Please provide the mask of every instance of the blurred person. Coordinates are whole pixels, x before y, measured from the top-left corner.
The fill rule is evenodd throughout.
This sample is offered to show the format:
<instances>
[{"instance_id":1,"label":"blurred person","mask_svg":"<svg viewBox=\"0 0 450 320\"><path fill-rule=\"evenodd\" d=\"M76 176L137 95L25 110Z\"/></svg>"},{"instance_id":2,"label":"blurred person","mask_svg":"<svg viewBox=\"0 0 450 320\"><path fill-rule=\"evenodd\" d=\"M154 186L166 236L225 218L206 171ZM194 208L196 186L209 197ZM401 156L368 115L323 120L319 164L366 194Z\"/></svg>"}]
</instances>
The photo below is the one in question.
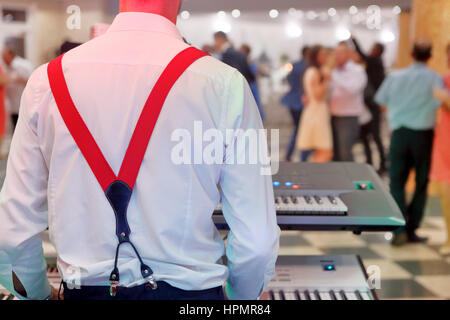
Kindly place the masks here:
<instances>
[{"instance_id":1,"label":"blurred person","mask_svg":"<svg viewBox=\"0 0 450 320\"><path fill-rule=\"evenodd\" d=\"M286 155L286 161L291 161L293 153L295 149L300 120L304 107L302 99L305 92L304 91L303 81L304 75L308 67L308 55L310 48L306 45L302 50L302 56L300 61L293 63L293 67L287 78L288 83L290 88L288 93L281 98L281 103L288 108L293 122L294 127L288 147ZM301 156L301 161L307 161L309 153L308 151L302 151Z\"/></svg>"},{"instance_id":2,"label":"blurred person","mask_svg":"<svg viewBox=\"0 0 450 320\"><path fill-rule=\"evenodd\" d=\"M61 46L59 50L58 51L58 55L64 54L65 53L81 45L83 43L78 43L67 41L65 41Z\"/></svg>"},{"instance_id":3,"label":"blurred person","mask_svg":"<svg viewBox=\"0 0 450 320\"><path fill-rule=\"evenodd\" d=\"M0 197L0 284L22 299L55 299L58 293L48 284L40 234L49 226L50 238L57 250L58 267L64 282L64 299L154 300L167 299L224 299L222 284L229 299L257 299L274 275L280 232L276 222L271 176L261 174L261 164L236 164L250 149L246 135L236 134L230 142L222 145L227 163L222 165L184 162L177 164L172 156L177 142L169 138L181 129L194 137L195 123L200 121L205 130L232 132L264 129L248 83L239 72L185 43L176 27L181 0L121 0L119 13L105 35L88 42L36 70L31 77L23 95L21 112L12 144L5 180ZM223 214L230 228L226 246L211 217L221 198L223 205ZM69 281L81 286L70 291ZM220 263L226 254L227 264Z\"/></svg>"},{"instance_id":4,"label":"blurred person","mask_svg":"<svg viewBox=\"0 0 450 320\"><path fill-rule=\"evenodd\" d=\"M352 35L351 39L357 52L365 64L368 81L364 93L364 101L366 106L370 112L371 116L371 121L361 126L361 139L363 143L367 163L373 165L372 151L370 145L370 141L372 138L376 145L379 154L380 162L378 168L378 173L383 174L387 171L385 150L381 138L381 127L382 115L380 106L375 102L374 97L376 92L381 85L385 77L385 70L382 56L385 49L384 45L380 43L375 43L372 47L369 54L365 54L361 48L357 40Z\"/></svg>"},{"instance_id":5,"label":"blurred person","mask_svg":"<svg viewBox=\"0 0 450 320\"><path fill-rule=\"evenodd\" d=\"M360 133L359 119L364 109L364 100L363 96L367 81L367 75L362 67L351 59L351 50L346 42L339 43L334 52L334 58L336 63L336 67L332 72L330 80L330 107L333 137L334 157L334 161L353 161L353 155L352 150L354 145L357 141Z\"/></svg>"},{"instance_id":6,"label":"blurred person","mask_svg":"<svg viewBox=\"0 0 450 320\"><path fill-rule=\"evenodd\" d=\"M250 67L246 57L243 53L233 48L232 44L230 42L226 33L219 31L214 34L214 47L215 51L219 54L219 59L226 64L236 69L244 76L248 83L252 83L255 81L255 77Z\"/></svg>"},{"instance_id":7,"label":"blurred person","mask_svg":"<svg viewBox=\"0 0 450 320\"><path fill-rule=\"evenodd\" d=\"M265 118L260 96L259 88L258 83L258 78L260 74L260 71L258 66L255 62L250 60L251 48L248 44L243 44L240 49L240 51L246 56L251 71L254 76L255 80L253 82L249 82L249 84L256 102L262 121Z\"/></svg>"},{"instance_id":8,"label":"blurred person","mask_svg":"<svg viewBox=\"0 0 450 320\"><path fill-rule=\"evenodd\" d=\"M332 137L329 109L326 100L328 85L328 81L330 77L330 72L322 67L327 63L327 51L321 46L313 46L308 53L308 67L304 76L303 82L305 93L305 100L306 104L301 117L300 121L297 146L300 150L314 150L314 154L312 160L314 162L330 162L333 156Z\"/></svg>"},{"instance_id":9,"label":"blurred person","mask_svg":"<svg viewBox=\"0 0 450 320\"><path fill-rule=\"evenodd\" d=\"M214 53L214 48L210 45L207 44L203 45L201 50L210 55L213 55Z\"/></svg>"},{"instance_id":10,"label":"blurred person","mask_svg":"<svg viewBox=\"0 0 450 320\"><path fill-rule=\"evenodd\" d=\"M440 253L443 255L450 255L450 71L444 76L444 83L447 90L435 90L435 96L443 102L443 108L441 108L438 123L436 127L433 147L432 162L430 176L430 180L436 183L440 197L442 213L446 225L447 233L447 241L440 249ZM450 43L446 47L447 59L447 63L450 70Z\"/></svg>"},{"instance_id":11,"label":"blurred person","mask_svg":"<svg viewBox=\"0 0 450 320\"><path fill-rule=\"evenodd\" d=\"M375 95L375 102L387 109L387 115L390 127L393 131L391 138L390 153L390 191L405 217L406 226L395 231L392 245L401 245L407 242L425 242L428 238L417 236L416 231L420 225L424 212L427 196L432 149L437 110L442 103L433 96L433 89L442 89L444 86L442 77L426 66L432 55L432 43L425 39L419 39L414 43L412 54L414 61L410 66L404 69L392 72L384 81ZM409 176L411 169L415 169L415 191L411 202L407 206L405 194L405 185Z\"/></svg>"},{"instance_id":12,"label":"blurred person","mask_svg":"<svg viewBox=\"0 0 450 320\"><path fill-rule=\"evenodd\" d=\"M13 130L15 129L18 120L21 97L28 79L33 71L33 65L27 60L17 55L15 49L11 46L6 45L2 52L2 57L5 75L14 80L5 85L5 93L7 105L6 105L10 114Z\"/></svg>"}]
</instances>

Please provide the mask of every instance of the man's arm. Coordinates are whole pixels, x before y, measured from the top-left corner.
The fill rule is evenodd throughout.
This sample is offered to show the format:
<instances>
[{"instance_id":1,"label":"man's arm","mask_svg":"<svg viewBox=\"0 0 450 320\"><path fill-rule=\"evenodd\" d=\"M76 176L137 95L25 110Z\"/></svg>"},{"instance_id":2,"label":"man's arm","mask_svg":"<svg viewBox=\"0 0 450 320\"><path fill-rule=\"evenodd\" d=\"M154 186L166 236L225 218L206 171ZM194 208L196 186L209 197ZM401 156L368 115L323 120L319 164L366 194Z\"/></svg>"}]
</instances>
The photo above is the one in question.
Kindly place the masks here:
<instances>
[{"instance_id":1,"label":"man's arm","mask_svg":"<svg viewBox=\"0 0 450 320\"><path fill-rule=\"evenodd\" d=\"M41 68L32 77L22 96L19 119L12 142L8 161L5 181L0 194L0 283L20 298L37 299L45 299L49 297L51 292L46 275L46 263L43 255L42 242L38 235L48 227L47 203L48 170L40 146L37 131L38 116L36 112L40 99L42 79L46 72Z\"/></svg>"},{"instance_id":2,"label":"man's arm","mask_svg":"<svg viewBox=\"0 0 450 320\"><path fill-rule=\"evenodd\" d=\"M450 110L450 94L448 90L442 89L434 89L433 91L435 99L436 99L442 102L443 106L447 109Z\"/></svg>"},{"instance_id":3,"label":"man's arm","mask_svg":"<svg viewBox=\"0 0 450 320\"><path fill-rule=\"evenodd\" d=\"M358 41L352 36L351 39L354 45L355 49L359 55L360 55L363 60L367 62L368 58L368 57L362 50L360 46Z\"/></svg>"},{"instance_id":4,"label":"man's arm","mask_svg":"<svg viewBox=\"0 0 450 320\"><path fill-rule=\"evenodd\" d=\"M249 164L249 154L254 151L250 148L249 136L253 130L258 136L258 130L262 129L262 122L249 86L241 74L235 72L227 89L229 96L224 124L225 129L232 129L236 134L232 140L227 143L225 161L221 174L220 184L222 193L223 214L230 228L227 243L226 255L228 259L229 277L226 287L226 294L231 299L256 299L261 295L263 290L274 276L274 270L279 248L279 237L280 231L276 221L273 193L272 180L270 175L263 175L261 164ZM245 165L237 162L243 155L246 159ZM265 138L261 143L267 147L267 142Z\"/></svg>"}]
</instances>

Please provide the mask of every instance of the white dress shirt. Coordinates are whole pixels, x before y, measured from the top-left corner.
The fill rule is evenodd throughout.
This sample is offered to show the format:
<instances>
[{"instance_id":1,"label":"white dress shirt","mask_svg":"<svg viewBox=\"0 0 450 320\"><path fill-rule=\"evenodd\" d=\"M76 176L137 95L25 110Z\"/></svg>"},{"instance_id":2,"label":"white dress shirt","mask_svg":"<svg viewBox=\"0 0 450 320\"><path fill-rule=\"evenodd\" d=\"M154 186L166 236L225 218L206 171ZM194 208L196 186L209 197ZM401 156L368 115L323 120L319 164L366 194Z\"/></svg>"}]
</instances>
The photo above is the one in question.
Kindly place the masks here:
<instances>
[{"instance_id":1,"label":"white dress shirt","mask_svg":"<svg viewBox=\"0 0 450 320\"><path fill-rule=\"evenodd\" d=\"M171 152L176 143L170 140L174 130L183 128L192 133L195 121L201 121L204 130L211 129L261 129L262 122L249 87L242 75L232 68L211 57L206 57L197 61L185 72L172 89L163 108L146 153L129 206L128 219L132 231L131 238L145 261L153 270L156 279L185 290L201 290L221 286L227 281L226 292L230 299L256 299L272 277L279 246L279 229L276 223L271 176L260 175L261 165L239 164L216 164L175 165L171 160ZM50 293L39 234L49 226L50 238L57 251L58 268L64 279L72 279L74 269L80 273L82 285L108 285L117 243L114 213L102 190L62 120L49 87L46 64L35 71L29 81L22 99L19 122L12 142L5 183L0 195L0 283L12 291L11 272L15 272L27 291L28 298L43 299ZM144 103L161 72L176 54L187 47L173 23L161 16L142 13L120 13L107 33L71 51L64 56L63 67L69 90L76 106L112 168L117 174ZM139 262L131 248L125 245L121 249L119 259L121 286L131 287L143 283ZM226 247L212 220L212 213L222 197L225 217L231 229ZM246 136L239 135L232 143L223 146L226 158L231 147ZM228 266L218 263L225 253L228 259Z\"/></svg>"},{"instance_id":2,"label":"white dress shirt","mask_svg":"<svg viewBox=\"0 0 450 320\"><path fill-rule=\"evenodd\" d=\"M360 117L364 110L364 90L367 84L367 76L365 70L359 65L349 60L344 66L335 68L332 73L330 81L330 87L331 91L330 98L330 111L332 116L344 117L351 116Z\"/></svg>"},{"instance_id":3,"label":"white dress shirt","mask_svg":"<svg viewBox=\"0 0 450 320\"><path fill-rule=\"evenodd\" d=\"M9 66L2 62L2 68L4 74L11 78L15 78L19 77L24 79L28 79L31 75L33 71L33 65L29 61L22 58L17 55L13 60ZM17 114L19 113L20 102L22 94L25 88L25 84L17 82L5 84L5 105L7 109L10 113Z\"/></svg>"}]
</instances>

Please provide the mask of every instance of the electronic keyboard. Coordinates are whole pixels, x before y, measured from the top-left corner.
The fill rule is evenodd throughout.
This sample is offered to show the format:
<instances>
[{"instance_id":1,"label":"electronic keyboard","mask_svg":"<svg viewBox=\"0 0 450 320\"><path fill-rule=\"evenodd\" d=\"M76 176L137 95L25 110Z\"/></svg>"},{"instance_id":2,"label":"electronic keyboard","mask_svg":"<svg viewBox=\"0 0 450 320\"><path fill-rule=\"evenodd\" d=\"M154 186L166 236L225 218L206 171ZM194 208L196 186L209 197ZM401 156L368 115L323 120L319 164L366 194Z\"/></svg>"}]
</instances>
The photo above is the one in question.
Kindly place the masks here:
<instances>
[{"instance_id":1,"label":"electronic keyboard","mask_svg":"<svg viewBox=\"0 0 450 320\"><path fill-rule=\"evenodd\" d=\"M285 163L281 162L278 174L273 176L273 182L275 205L278 223L281 229L288 230L348 230L357 233L364 231L391 231L403 226L405 221L400 210L386 188L384 184L371 166L365 164L340 162L332 163ZM228 229L226 221L222 214L222 207L220 203L214 212L213 220L219 229Z\"/></svg>"},{"instance_id":2,"label":"electronic keyboard","mask_svg":"<svg viewBox=\"0 0 450 320\"><path fill-rule=\"evenodd\" d=\"M378 299L376 293L369 287L367 274L361 260L358 256L350 255L337 255L333 256L279 256L276 268L276 275L262 296L260 300L374 300Z\"/></svg>"}]
</instances>

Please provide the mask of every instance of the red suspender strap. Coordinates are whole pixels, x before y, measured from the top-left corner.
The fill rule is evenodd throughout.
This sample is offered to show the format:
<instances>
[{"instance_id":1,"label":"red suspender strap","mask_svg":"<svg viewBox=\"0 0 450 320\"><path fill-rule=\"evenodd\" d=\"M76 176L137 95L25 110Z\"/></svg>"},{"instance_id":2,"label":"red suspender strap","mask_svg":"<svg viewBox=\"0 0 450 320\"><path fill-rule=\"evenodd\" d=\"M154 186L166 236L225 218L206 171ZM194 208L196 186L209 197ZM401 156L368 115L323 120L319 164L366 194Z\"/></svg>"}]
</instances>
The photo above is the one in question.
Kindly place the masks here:
<instances>
[{"instance_id":1,"label":"red suspender strap","mask_svg":"<svg viewBox=\"0 0 450 320\"><path fill-rule=\"evenodd\" d=\"M67 85L64 76L62 66L62 61L63 55L54 60L48 64L48 74L51 90L61 115L68 129L91 169L104 191L116 178L115 174L106 160L96 142L84 122L75 106L73 101L69 93Z\"/></svg>"},{"instance_id":2,"label":"red suspender strap","mask_svg":"<svg viewBox=\"0 0 450 320\"><path fill-rule=\"evenodd\" d=\"M51 90L61 115L68 129L102 188L106 192L107 188L116 180L121 180L133 189L148 145L163 105L172 87L189 66L197 60L207 54L191 46L179 53L167 66L156 83L145 104L132 137L120 170L118 178L114 173L75 106L68 89L64 76L62 66L62 55L48 64L48 74Z\"/></svg>"},{"instance_id":3,"label":"red suspender strap","mask_svg":"<svg viewBox=\"0 0 450 320\"><path fill-rule=\"evenodd\" d=\"M158 80L148 98L142 112L136 127L125 156L118 176L119 180L123 181L132 189L133 189L150 139L162 108L167 97L172 87L178 79L191 64L200 58L206 56L206 53L193 47L189 47L177 55L166 68Z\"/></svg>"}]
</instances>

